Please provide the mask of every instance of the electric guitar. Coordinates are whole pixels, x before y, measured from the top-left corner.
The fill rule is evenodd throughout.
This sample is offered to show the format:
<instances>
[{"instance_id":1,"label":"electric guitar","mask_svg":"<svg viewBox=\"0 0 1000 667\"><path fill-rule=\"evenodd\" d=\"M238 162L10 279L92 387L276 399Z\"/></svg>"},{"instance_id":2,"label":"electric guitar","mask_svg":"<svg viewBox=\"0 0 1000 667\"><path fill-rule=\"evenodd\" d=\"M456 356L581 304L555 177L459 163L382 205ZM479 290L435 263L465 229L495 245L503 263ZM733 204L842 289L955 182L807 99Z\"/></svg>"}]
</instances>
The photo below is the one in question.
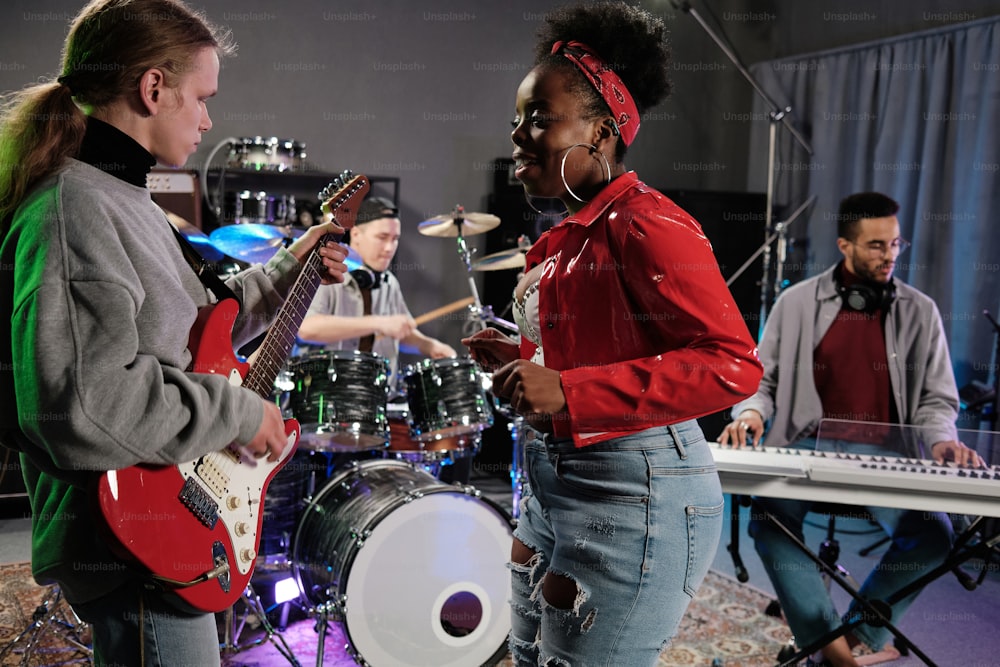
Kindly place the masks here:
<instances>
[{"instance_id":1,"label":"electric guitar","mask_svg":"<svg viewBox=\"0 0 1000 667\"><path fill-rule=\"evenodd\" d=\"M152 578L175 595L180 607L203 612L219 612L236 603L249 583L256 563L263 518L263 502L270 480L291 457L297 445L300 432L297 420L285 421L287 444L278 461L248 458L234 445L179 465L142 464L101 474L97 481L95 497L99 515L117 552L148 571ZM318 250L312 251L261 344L252 366L239 360L233 352L232 331L240 305L232 298L202 309L188 338L193 358L191 371L227 375L231 383L249 388L263 398L271 397L275 380L293 346L297 332L320 283L323 269ZM370 188L367 178L346 171L320 194L323 212L333 214L344 229L353 226L358 205ZM320 243L339 240L335 235L327 235Z\"/></svg>"}]
</instances>

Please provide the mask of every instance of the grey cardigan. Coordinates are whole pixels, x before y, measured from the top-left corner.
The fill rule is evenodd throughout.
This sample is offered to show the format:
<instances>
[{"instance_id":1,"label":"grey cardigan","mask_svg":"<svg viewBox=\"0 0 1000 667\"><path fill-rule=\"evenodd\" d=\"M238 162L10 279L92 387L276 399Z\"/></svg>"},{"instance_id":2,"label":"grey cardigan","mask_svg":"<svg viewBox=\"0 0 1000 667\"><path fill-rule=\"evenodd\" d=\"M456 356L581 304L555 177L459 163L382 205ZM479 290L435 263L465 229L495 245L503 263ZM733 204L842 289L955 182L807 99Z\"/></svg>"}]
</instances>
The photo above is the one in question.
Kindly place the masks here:
<instances>
[{"instance_id":1,"label":"grey cardigan","mask_svg":"<svg viewBox=\"0 0 1000 667\"><path fill-rule=\"evenodd\" d=\"M760 341L759 356L765 370L757 393L733 407L733 417L747 409L757 410L770 425L765 439L768 446L784 446L812 433L822 419L822 408L812 372L814 350L832 324L841 308L841 298L837 293L833 273L835 267L786 289L773 306ZM940 441L955 439L959 399L940 314L936 305L926 294L896 279L896 295L885 322L885 342L892 393L900 419L904 424L920 426L921 437L928 446Z\"/></svg>"}]
</instances>

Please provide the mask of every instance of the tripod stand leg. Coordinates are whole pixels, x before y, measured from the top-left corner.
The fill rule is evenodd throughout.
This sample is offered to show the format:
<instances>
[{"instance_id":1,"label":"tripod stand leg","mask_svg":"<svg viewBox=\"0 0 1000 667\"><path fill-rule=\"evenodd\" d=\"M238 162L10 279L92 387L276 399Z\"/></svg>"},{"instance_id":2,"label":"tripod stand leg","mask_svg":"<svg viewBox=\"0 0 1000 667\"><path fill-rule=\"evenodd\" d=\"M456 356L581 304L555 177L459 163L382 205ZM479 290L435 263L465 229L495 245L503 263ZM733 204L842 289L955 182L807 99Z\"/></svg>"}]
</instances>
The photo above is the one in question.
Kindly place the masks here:
<instances>
[{"instance_id":1,"label":"tripod stand leg","mask_svg":"<svg viewBox=\"0 0 1000 667\"><path fill-rule=\"evenodd\" d=\"M90 646L85 642L84 636L87 626L70 607L69 612L72 618L68 618L62 604L61 588L54 585L49 587L41 602L36 608L32 616L32 622L10 642L0 650L0 663L9 664L6 659L20 652L21 658L18 664L25 665L32 664L32 660L38 653L47 652L51 653L72 651L77 657L69 657L58 664L91 664L93 652ZM66 646L44 648L43 641L49 633L58 633ZM43 660L43 664L52 664L52 660Z\"/></svg>"},{"instance_id":2,"label":"tripod stand leg","mask_svg":"<svg viewBox=\"0 0 1000 667\"><path fill-rule=\"evenodd\" d=\"M253 588L253 584L249 584L244 592L242 597L245 607L243 615L238 628L233 607L228 608L225 613L225 629L226 635L222 648L224 652L235 653L261 644L269 640L278 652L295 667L302 667L285 641L283 635L272 626L267 618L266 610ZM265 632L265 636L243 645L237 643L246 624L248 613L253 613L258 617Z\"/></svg>"}]
</instances>

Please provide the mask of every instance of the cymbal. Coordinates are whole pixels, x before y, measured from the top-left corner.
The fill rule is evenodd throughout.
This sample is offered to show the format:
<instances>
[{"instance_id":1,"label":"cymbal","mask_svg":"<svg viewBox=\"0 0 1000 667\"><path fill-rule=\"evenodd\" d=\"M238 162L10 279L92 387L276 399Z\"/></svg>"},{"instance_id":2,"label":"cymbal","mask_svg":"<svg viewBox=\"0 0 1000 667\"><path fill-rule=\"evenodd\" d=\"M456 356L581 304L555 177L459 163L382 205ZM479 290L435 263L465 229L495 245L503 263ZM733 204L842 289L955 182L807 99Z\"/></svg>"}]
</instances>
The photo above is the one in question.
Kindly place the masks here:
<instances>
[{"instance_id":1,"label":"cymbal","mask_svg":"<svg viewBox=\"0 0 1000 667\"><path fill-rule=\"evenodd\" d=\"M524 268L526 265L526 255L527 249L515 248L508 250L487 255L472 264L471 268L476 271L488 271L509 269Z\"/></svg>"},{"instance_id":2,"label":"cymbal","mask_svg":"<svg viewBox=\"0 0 1000 667\"><path fill-rule=\"evenodd\" d=\"M459 229L457 221L461 221L461 232L463 236L469 236L484 233L500 225L500 217L490 214L471 212L457 214L453 213L440 215L419 223L418 230L421 234L434 237L457 237Z\"/></svg>"},{"instance_id":3,"label":"cymbal","mask_svg":"<svg viewBox=\"0 0 1000 667\"><path fill-rule=\"evenodd\" d=\"M225 256L223 252L213 246L208 236L198 228L180 216L164 209L162 209L166 215L167 219L174 225L185 239L190 242L204 259L209 262L217 262L223 259Z\"/></svg>"},{"instance_id":4,"label":"cymbal","mask_svg":"<svg viewBox=\"0 0 1000 667\"><path fill-rule=\"evenodd\" d=\"M227 225L213 230L209 236L212 245L233 258L250 263L264 263L274 255L280 247L287 246L290 242L304 233L302 229L285 226L251 223Z\"/></svg>"}]
</instances>

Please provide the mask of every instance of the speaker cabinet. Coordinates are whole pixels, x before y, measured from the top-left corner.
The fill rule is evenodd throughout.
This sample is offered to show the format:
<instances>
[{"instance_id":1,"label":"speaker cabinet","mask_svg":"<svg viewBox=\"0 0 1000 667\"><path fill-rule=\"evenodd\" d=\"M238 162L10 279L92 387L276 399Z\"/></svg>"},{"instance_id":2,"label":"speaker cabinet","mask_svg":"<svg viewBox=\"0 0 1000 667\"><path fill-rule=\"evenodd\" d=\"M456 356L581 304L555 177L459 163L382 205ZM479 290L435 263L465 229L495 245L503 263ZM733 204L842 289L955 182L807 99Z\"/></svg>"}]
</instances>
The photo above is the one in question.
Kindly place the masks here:
<instances>
[{"instance_id":1,"label":"speaker cabinet","mask_svg":"<svg viewBox=\"0 0 1000 667\"><path fill-rule=\"evenodd\" d=\"M153 201L162 208L182 218L199 229L203 229L202 224L202 212L199 180L196 172L190 171L163 169L153 169L147 177L147 182Z\"/></svg>"},{"instance_id":2,"label":"speaker cabinet","mask_svg":"<svg viewBox=\"0 0 1000 667\"><path fill-rule=\"evenodd\" d=\"M723 277L729 281L736 272L765 241L766 196L761 193L663 189L659 190L697 220L711 243ZM730 290L753 339L757 340L760 327L762 260L759 256L742 274L731 282ZM713 441L730 420L730 409L698 419L708 441Z\"/></svg>"}]
</instances>

